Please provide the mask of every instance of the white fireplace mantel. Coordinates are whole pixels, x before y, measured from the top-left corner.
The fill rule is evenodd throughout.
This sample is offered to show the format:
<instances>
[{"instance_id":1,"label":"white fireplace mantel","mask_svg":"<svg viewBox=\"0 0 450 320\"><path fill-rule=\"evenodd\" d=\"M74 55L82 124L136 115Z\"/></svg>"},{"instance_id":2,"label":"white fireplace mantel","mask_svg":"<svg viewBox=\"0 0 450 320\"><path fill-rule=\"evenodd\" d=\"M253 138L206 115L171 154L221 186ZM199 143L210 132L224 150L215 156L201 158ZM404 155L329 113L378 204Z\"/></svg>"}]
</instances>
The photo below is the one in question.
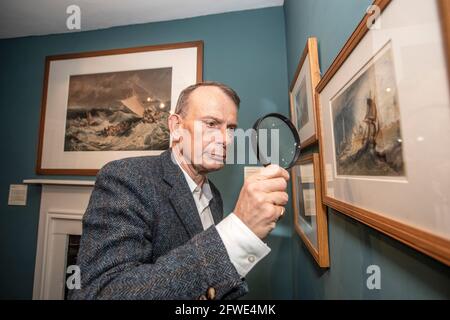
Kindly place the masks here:
<instances>
[{"instance_id":1,"label":"white fireplace mantel","mask_svg":"<svg viewBox=\"0 0 450 320\"><path fill-rule=\"evenodd\" d=\"M25 179L22 183L32 185L41 185L42 187L38 233L38 237L35 269L33 291L33 299L63 299L65 286L66 264L67 247L69 235L81 235L82 229L82 218L87 207L89 200L95 181L91 180L72 180L50 179Z\"/></svg>"},{"instance_id":2,"label":"white fireplace mantel","mask_svg":"<svg viewBox=\"0 0 450 320\"><path fill-rule=\"evenodd\" d=\"M36 185L59 185L78 186L92 186L96 183L95 182L94 180L72 180L52 179L27 179L23 180L24 185L25 184Z\"/></svg>"}]
</instances>

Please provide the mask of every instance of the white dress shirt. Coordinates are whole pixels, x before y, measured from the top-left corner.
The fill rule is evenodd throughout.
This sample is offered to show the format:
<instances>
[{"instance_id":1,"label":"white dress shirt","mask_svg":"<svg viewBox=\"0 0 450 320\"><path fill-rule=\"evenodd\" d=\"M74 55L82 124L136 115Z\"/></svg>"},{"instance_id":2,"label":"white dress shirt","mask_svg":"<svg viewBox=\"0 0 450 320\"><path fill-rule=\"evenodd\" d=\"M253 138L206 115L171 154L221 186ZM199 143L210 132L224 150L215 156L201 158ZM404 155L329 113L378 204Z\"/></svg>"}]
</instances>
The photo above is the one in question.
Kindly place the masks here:
<instances>
[{"instance_id":1,"label":"white dress shirt","mask_svg":"<svg viewBox=\"0 0 450 320\"><path fill-rule=\"evenodd\" d=\"M260 239L233 213L231 213L215 226L225 246L231 262L235 267L239 275L244 278L251 269L272 250ZM192 193L202 224L204 230L215 224L210 210L209 203L213 197L209 183L206 178L202 187L196 184L194 180L189 175L181 166L176 156L174 158L181 169Z\"/></svg>"}]
</instances>

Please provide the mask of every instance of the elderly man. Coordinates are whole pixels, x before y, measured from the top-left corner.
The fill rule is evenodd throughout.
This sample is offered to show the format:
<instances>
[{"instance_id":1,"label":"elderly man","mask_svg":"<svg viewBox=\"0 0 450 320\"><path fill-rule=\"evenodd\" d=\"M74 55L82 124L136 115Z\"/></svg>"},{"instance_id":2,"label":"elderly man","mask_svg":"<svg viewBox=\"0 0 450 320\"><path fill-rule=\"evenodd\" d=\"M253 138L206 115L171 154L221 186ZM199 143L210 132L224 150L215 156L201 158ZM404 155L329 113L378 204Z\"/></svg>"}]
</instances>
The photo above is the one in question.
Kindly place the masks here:
<instances>
[{"instance_id":1,"label":"elderly man","mask_svg":"<svg viewBox=\"0 0 450 320\"><path fill-rule=\"evenodd\" d=\"M207 177L207 173L221 169L224 165L227 146L237 125L237 116L240 99L231 88L217 82L204 82L186 88L180 95L175 112L169 118L172 148L156 157L137 157L110 162L100 170L83 222L83 232L78 259L81 272L81 289L71 291L70 298L75 299L235 299L249 292L244 276L271 250L262 240L275 228L276 222L283 213L289 197L285 191L289 177L287 171L275 165L268 166L245 181L233 211L224 219L221 194Z\"/></svg>"}]
</instances>

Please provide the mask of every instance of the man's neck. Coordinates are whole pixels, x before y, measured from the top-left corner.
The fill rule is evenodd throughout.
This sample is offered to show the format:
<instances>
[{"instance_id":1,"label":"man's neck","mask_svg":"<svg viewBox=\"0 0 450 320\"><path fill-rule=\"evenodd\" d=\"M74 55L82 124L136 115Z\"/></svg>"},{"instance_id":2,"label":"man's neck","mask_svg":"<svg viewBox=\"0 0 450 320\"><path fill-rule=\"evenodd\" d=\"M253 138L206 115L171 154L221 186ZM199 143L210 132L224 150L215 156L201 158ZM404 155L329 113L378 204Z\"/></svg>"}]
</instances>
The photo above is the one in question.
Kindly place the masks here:
<instances>
[{"instance_id":1,"label":"man's neck","mask_svg":"<svg viewBox=\"0 0 450 320\"><path fill-rule=\"evenodd\" d=\"M177 160L177 161L180 166L192 179L195 183L201 187L206 180L206 175L200 174L194 167L190 162L180 151L177 147L173 147L172 152Z\"/></svg>"}]
</instances>

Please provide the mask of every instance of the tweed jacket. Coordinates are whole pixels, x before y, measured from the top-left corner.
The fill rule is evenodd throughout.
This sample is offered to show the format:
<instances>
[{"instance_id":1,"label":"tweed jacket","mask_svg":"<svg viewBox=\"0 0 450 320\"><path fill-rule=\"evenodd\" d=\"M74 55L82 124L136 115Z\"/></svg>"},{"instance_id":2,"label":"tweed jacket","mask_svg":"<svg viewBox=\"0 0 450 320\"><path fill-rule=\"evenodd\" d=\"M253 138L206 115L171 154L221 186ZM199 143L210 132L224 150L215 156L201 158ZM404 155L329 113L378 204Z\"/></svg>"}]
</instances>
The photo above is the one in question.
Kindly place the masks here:
<instances>
[{"instance_id":1,"label":"tweed jacket","mask_svg":"<svg viewBox=\"0 0 450 320\"><path fill-rule=\"evenodd\" d=\"M69 299L196 299L207 296L211 299L234 299L248 293L247 283L238 274L214 225L204 230L192 195L181 169L171 160L171 151L169 150L156 157L137 157L113 161L104 166L98 173L93 191L83 219L83 230L77 262L81 272L81 289L70 290ZM215 224L221 221L223 213L223 206L220 193L210 181L213 198L209 204Z\"/></svg>"}]
</instances>

